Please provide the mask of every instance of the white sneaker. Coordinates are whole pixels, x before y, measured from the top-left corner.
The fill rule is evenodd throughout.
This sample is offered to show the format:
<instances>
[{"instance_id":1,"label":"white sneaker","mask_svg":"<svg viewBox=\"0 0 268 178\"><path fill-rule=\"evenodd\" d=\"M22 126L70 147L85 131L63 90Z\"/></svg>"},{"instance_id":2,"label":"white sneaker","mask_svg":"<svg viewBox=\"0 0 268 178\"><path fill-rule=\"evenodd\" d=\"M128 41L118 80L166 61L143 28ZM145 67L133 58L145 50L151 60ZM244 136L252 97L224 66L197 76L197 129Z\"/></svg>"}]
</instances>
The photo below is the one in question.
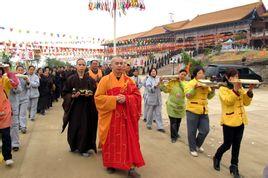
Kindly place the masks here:
<instances>
[{"instance_id":1,"label":"white sneaker","mask_svg":"<svg viewBox=\"0 0 268 178\"><path fill-rule=\"evenodd\" d=\"M10 166L15 163L14 162L12 159L7 160L4 162L6 162L6 166Z\"/></svg>"},{"instance_id":2,"label":"white sneaker","mask_svg":"<svg viewBox=\"0 0 268 178\"><path fill-rule=\"evenodd\" d=\"M191 151L190 154L194 157L198 157L198 153L195 151Z\"/></svg>"},{"instance_id":3,"label":"white sneaker","mask_svg":"<svg viewBox=\"0 0 268 178\"><path fill-rule=\"evenodd\" d=\"M198 147L196 148L199 153L203 153L204 151L204 150L201 146L200 148Z\"/></svg>"}]
</instances>

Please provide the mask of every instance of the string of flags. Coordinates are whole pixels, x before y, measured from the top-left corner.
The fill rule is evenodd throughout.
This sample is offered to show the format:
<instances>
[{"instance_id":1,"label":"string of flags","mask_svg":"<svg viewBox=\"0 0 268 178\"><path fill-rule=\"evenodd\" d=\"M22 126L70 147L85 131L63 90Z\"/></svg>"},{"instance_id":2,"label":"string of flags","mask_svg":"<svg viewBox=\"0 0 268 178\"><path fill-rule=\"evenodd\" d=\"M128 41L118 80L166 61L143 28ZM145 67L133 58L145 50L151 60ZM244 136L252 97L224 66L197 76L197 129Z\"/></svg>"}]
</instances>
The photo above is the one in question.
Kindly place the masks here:
<instances>
[{"instance_id":1,"label":"string of flags","mask_svg":"<svg viewBox=\"0 0 268 178\"><path fill-rule=\"evenodd\" d=\"M93 56L103 56L104 52L104 50L99 48L98 49L90 48L67 47L59 47L55 46L43 45L39 43L19 43L8 41L6 42L0 42L0 52L2 51L7 53L14 57L18 56L21 60L34 60L36 54L41 55L47 57L52 57L50 56L57 57L61 57L65 58L70 57L75 57L79 56L85 58L89 58Z\"/></svg>"},{"instance_id":2,"label":"string of flags","mask_svg":"<svg viewBox=\"0 0 268 178\"><path fill-rule=\"evenodd\" d=\"M105 42L108 41L104 39L99 37L78 36L77 35L62 33L48 32L34 31L23 29L21 29L17 28L0 26L0 30L4 30L8 32L14 33L25 34L32 34L41 35L45 37L48 37L56 39L60 39L62 41L58 41L58 43L85 43L100 44ZM67 41L62 42L63 38L65 40L70 40L69 42Z\"/></svg>"}]
</instances>

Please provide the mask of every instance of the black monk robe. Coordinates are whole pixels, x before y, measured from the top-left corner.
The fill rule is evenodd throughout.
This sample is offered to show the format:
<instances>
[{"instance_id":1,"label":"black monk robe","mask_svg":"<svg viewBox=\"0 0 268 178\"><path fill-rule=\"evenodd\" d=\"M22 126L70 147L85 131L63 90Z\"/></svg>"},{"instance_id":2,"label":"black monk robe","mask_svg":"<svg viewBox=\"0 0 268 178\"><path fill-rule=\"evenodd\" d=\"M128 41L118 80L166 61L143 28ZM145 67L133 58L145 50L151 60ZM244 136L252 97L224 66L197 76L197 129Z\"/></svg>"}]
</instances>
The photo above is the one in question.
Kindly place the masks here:
<instances>
[{"instance_id":1,"label":"black monk robe","mask_svg":"<svg viewBox=\"0 0 268 178\"><path fill-rule=\"evenodd\" d=\"M41 113L45 111L47 108L49 104L50 87L49 78L43 75L41 75L40 82L40 84L38 88L40 95L39 97L37 110L40 114L41 111Z\"/></svg>"},{"instance_id":2,"label":"black monk robe","mask_svg":"<svg viewBox=\"0 0 268 178\"><path fill-rule=\"evenodd\" d=\"M63 124L62 133L68 124L68 128L67 139L72 152L77 150L81 153L85 153L89 150L93 149L96 153L96 138L98 119L98 115L94 100L94 96L96 89L96 84L94 80L86 73L82 79L80 79L77 73L68 78L64 87L63 88L63 97L64 101L62 106L63 106L64 111ZM88 97L84 96L80 96L77 98L72 98L71 96L75 89L75 91L91 90L94 94Z\"/></svg>"}]
</instances>

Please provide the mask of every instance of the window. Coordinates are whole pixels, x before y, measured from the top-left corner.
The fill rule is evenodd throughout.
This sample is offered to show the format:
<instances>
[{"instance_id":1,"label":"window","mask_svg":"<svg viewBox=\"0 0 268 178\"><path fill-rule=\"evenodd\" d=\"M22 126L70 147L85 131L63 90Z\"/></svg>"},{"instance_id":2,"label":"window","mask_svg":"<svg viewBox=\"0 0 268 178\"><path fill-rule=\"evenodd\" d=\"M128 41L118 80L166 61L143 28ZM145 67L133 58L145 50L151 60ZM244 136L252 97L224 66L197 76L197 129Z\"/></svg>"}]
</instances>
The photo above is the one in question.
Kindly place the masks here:
<instances>
[{"instance_id":1,"label":"window","mask_svg":"<svg viewBox=\"0 0 268 178\"><path fill-rule=\"evenodd\" d=\"M217 67L215 66L208 66L206 69L205 75L208 76L216 75L217 69Z\"/></svg>"},{"instance_id":2,"label":"window","mask_svg":"<svg viewBox=\"0 0 268 178\"><path fill-rule=\"evenodd\" d=\"M227 70L228 69L224 67L220 67L222 68L219 68L219 76L222 77L224 76Z\"/></svg>"},{"instance_id":3,"label":"window","mask_svg":"<svg viewBox=\"0 0 268 178\"><path fill-rule=\"evenodd\" d=\"M247 68L241 68L239 69L238 70L240 75L249 75L250 74L250 70Z\"/></svg>"},{"instance_id":4,"label":"window","mask_svg":"<svg viewBox=\"0 0 268 178\"><path fill-rule=\"evenodd\" d=\"M249 70L249 74L255 74L255 72L250 69Z\"/></svg>"}]
</instances>

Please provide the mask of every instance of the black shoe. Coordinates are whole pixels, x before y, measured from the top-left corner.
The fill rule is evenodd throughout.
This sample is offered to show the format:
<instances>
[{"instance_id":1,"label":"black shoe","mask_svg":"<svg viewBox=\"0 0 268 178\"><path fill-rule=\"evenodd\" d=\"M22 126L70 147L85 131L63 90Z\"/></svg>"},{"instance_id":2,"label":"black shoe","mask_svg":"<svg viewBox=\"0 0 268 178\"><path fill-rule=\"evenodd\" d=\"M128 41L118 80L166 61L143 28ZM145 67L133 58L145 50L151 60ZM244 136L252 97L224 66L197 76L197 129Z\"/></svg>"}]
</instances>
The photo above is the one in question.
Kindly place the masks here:
<instances>
[{"instance_id":1,"label":"black shoe","mask_svg":"<svg viewBox=\"0 0 268 178\"><path fill-rule=\"evenodd\" d=\"M153 120L154 123L156 123L156 120Z\"/></svg>"},{"instance_id":2,"label":"black shoe","mask_svg":"<svg viewBox=\"0 0 268 178\"><path fill-rule=\"evenodd\" d=\"M22 128L21 131L22 134L26 134L27 132L26 128Z\"/></svg>"},{"instance_id":3,"label":"black shoe","mask_svg":"<svg viewBox=\"0 0 268 178\"><path fill-rule=\"evenodd\" d=\"M112 174L116 172L116 169L112 168L107 168L107 172L110 174Z\"/></svg>"},{"instance_id":4,"label":"black shoe","mask_svg":"<svg viewBox=\"0 0 268 178\"><path fill-rule=\"evenodd\" d=\"M19 147L14 147L11 149L15 152L19 151Z\"/></svg>"},{"instance_id":5,"label":"black shoe","mask_svg":"<svg viewBox=\"0 0 268 178\"><path fill-rule=\"evenodd\" d=\"M215 159L215 155L213 158L213 166L215 170L220 171L220 159L219 161L216 157Z\"/></svg>"},{"instance_id":6,"label":"black shoe","mask_svg":"<svg viewBox=\"0 0 268 178\"><path fill-rule=\"evenodd\" d=\"M234 178L240 178L239 169L238 171L238 166L236 165L232 165L229 167L230 173L231 174L232 174Z\"/></svg>"},{"instance_id":7,"label":"black shoe","mask_svg":"<svg viewBox=\"0 0 268 178\"><path fill-rule=\"evenodd\" d=\"M167 132L163 129L158 129L156 130L163 133Z\"/></svg>"},{"instance_id":8,"label":"black shoe","mask_svg":"<svg viewBox=\"0 0 268 178\"><path fill-rule=\"evenodd\" d=\"M130 169L128 173L128 177L133 178L139 178L142 176L138 173L137 173L135 169L133 168L131 169Z\"/></svg>"},{"instance_id":9,"label":"black shoe","mask_svg":"<svg viewBox=\"0 0 268 178\"><path fill-rule=\"evenodd\" d=\"M145 118L142 120L145 122L147 122L147 119Z\"/></svg>"}]
</instances>

